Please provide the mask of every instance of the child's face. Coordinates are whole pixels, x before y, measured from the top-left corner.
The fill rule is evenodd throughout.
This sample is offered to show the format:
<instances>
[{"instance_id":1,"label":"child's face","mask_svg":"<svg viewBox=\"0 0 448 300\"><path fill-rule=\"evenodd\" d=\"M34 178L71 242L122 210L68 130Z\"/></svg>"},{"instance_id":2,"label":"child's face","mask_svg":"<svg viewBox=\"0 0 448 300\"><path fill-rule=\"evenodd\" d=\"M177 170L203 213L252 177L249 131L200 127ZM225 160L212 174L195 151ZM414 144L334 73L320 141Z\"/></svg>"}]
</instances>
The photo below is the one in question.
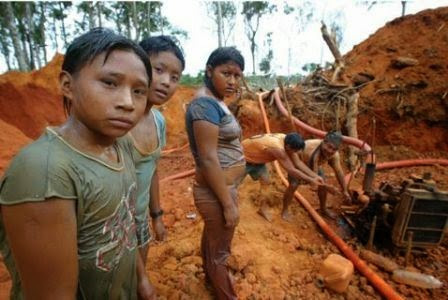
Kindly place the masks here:
<instances>
[{"instance_id":1,"label":"child's face","mask_svg":"<svg viewBox=\"0 0 448 300\"><path fill-rule=\"evenodd\" d=\"M335 154L338 150L338 149L333 143L324 140L322 143L322 151L325 157L330 157Z\"/></svg>"},{"instance_id":2,"label":"child's face","mask_svg":"<svg viewBox=\"0 0 448 300\"><path fill-rule=\"evenodd\" d=\"M207 67L207 74L211 79L211 80L216 92L220 98L230 97L234 95L238 91L240 82L242 76L242 72L239 66L235 63L231 61L217 66L213 69Z\"/></svg>"},{"instance_id":3,"label":"child's face","mask_svg":"<svg viewBox=\"0 0 448 300\"><path fill-rule=\"evenodd\" d=\"M148 78L144 64L134 52L122 50L113 50L104 62L105 53L98 55L91 63L87 63L77 74L71 75L64 72L60 75L63 93L71 102L70 116L77 119L93 132L107 137L116 138L124 135L137 123L144 113L147 102L148 88Z\"/></svg>"},{"instance_id":4,"label":"child's face","mask_svg":"<svg viewBox=\"0 0 448 300\"><path fill-rule=\"evenodd\" d=\"M150 89L149 100L152 104L159 105L163 104L171 98L175 91L178 85L182 71L182 66L181 62L172 52L164 51L150 56L150 59L152 67L152 74L153 78Z\"/></svg>"}]
</instances>

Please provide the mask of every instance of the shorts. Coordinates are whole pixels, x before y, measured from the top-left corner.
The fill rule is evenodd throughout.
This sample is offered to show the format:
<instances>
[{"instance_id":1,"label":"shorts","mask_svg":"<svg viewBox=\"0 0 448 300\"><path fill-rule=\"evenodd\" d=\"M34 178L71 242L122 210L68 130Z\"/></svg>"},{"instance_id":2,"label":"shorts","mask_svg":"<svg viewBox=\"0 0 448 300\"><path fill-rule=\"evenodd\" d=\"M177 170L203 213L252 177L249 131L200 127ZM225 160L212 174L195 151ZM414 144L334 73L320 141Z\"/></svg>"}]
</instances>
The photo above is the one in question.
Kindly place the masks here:
<instances>
[{"instance_id":1,"label":"shorts","mask_svg":"<svg viewBox=\"0 0 448 300\"><path fill-rule=\"evenodd\" d=\"M293 185L306 184L309 182L302 179L297 179L296 177L290 176L288 173L288 182ZM324 170L321 168L319 168L317 172L318 175L324 179L325 179L325 177Z\"/></svg>"},{"instance_id":2,"label":"shorts","mask_svg":"<svg viewBox=\"0 0 448 300\"><path fill-rule=\"evenodd\" d=\"M269 178L269 172L267 168L266 164L260 164L246 163L246 173L249 174L252 179L256 181L260 179L262 177Z\"/></svg>"}]
</instances>

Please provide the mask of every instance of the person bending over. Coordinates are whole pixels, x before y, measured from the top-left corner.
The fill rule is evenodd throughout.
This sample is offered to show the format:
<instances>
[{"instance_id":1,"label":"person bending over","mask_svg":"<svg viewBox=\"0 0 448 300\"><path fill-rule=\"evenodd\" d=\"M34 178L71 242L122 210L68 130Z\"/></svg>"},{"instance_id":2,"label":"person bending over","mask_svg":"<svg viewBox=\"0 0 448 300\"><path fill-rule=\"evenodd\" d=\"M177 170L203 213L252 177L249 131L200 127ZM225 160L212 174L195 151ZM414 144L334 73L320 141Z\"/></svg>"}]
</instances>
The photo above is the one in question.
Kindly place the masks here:
<instances>
[{"instance_id":1,"label":"person bending over","mask_svg":"<svg viewBox=\"0 0 448 300\"><path fill-rule=\"evenodd\" d=\"M259 193L261 202L259 214L267 220L271 222L272 217L268 210L267 200L265 196L265 190L269 183L269 173L265 163L278 161L283 168L287 171L289 184L283 196L283 207L281 215L284 220L291 221L291 216L287 208L301 180L317 185L323 184L323 180L300 160L297 153L304 149L305 143L302 137L297 133L290 133L286 134L280 133L274 133L272 134L265 134L253 136L244 140L242 144L246 161L246 172L250 175L252 179L260 181L260 188Z\"/></svg>"},{"instance_id":2,"label":"person bending over","mask_svg":"<svg viewBox=\"0 0 448 300\"><path fill-rule=\"evenodd\" d=\"M334 170L344 198L346 202L351 202L351 198L346 184L344 178L344 174L341 166L339 150L342 140L342 134L337 131L329 131L323 139L310 139L305 141L305 148L299 155L300 159L310 168L315 172L316 172L325 180L324 172L322 166L328 164ZM335 190L320 185L317 190L320 206L320 211L322 215L335 219L336 217L335 213L329 210L326 205L328 192L334 192ZM289 201L286 205L289 206Z\"/></svg>"}]
</instances>

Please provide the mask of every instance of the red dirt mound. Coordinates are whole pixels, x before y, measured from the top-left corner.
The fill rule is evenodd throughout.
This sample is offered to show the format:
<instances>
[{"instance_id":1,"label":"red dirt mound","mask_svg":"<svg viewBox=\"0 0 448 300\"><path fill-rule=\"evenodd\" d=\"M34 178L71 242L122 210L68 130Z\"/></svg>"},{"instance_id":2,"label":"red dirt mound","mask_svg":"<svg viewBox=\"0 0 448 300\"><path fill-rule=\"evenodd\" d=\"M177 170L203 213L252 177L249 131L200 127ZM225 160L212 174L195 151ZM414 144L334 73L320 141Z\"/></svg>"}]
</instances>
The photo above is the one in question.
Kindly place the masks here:
<instances>
[{"instance_id":1,"label":"red dirt mound","mask_svg":"<svg viewBox=\"0 0 448 300\"><path fill-rule=\"evenodd\" d=\"M361 88L359 106L361 114L359 120L358 131L362 133L368 133L369 120L376 115L377 123L377 138L380 143L396 145L400 144L409 146L418 151L428 151L437 149L448 150L448 65L446 61L448 54L448 7L431 10L426 10L414 15L410 15L396 19L390 22L344 56L346 64L345 74L354 82L366 77L375 77L373 81Z\"/></svg>"},{"instance_id":2,"label":"red dirt mound","mask_svg":"<svg viewBox=\"0 0 448 300\"><path fill-rule=\"evenodd\" d=\"M37 138L45 127L49 125L56 125L62 123L65 118L62 103L62 97L56 87L58 86L58 74L62 65L63 56L57 54L49 64L43 68L29 73L13 72L9 72L0 77L0 119L18 128L27 136L32 139Z\"/></svg>"},{"instance_id":3,"label":"red dirt mound","mask_svg":"<svg viewBox=\"0 0 448 300\"><path fill-rule=\"evenodd\" d=\"M32 141L31 139L24 135L21 131L14 127L1 120L0 121L0 176L3 174L12 157L25 145Z\"/></svg>"}]
</instances>

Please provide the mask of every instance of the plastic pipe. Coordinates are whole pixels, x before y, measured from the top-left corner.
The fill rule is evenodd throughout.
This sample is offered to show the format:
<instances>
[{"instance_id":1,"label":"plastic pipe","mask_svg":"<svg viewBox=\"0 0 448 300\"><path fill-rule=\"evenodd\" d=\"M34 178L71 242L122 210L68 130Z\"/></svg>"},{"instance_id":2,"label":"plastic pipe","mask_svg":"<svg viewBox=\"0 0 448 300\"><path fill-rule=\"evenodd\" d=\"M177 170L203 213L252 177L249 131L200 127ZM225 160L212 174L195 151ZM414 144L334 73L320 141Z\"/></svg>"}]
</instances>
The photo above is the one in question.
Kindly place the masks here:
<instances>
[{"instance_id":1,"label":"plastic pipe","mask_svg":"<svg viewBox=\"0 0 448 300\"><path fill-rule=\"evenodd\" d=\"M165 177L161 179L160 180L159 182L161 183L169 181L183 178L194 175L195 173L195 169L189 169L191 170L184 171L177 174Z\"/></svg>"},{"instance_id":2,"label":"plastic pipe","mask_svg":"<svg viewBox=\"0 0 448 300\"><path fill-rule=\"evenodd\" d=\"M295 195L298 200L324 232L328 237L354 265L360 273L364 275L380 293L388 299L403 299L397 292L370 268L367 265L364 261L360 259L356 253L339 237L323 219L300 193L295 192ZM263 116L267 133L271 133L262 98L263 94L259 94L258 97L259 103ZM317 135L324 136L325 132L313 128L295 118L296 125L298 121L304 125L298 125L302 128L306 126L309 132L313 131ZM278 162L274 162L275 168L281 179L284 184L288 186L288 182L281 172ZM350 139L356 142L357 145L362 146L363 142L355 139ZM279 98L276 90L277 96Z\"/></svg>"},{"instance_id":3,"label":"plastic pipe","mask_svg":"<svg viewBox=\"0 0 448 300\"><path fill-rule=\"evenodd\" d=\"M322 138L326 135L326 132L312 127L296 118L293 116L294 123L300 128L312 134ZM367 152L371 152L371 148L368 144L361 140L346 136L343 136L343 142L357 147ZM276 88L274 94L274 99L278 109L285 117L289 117L288 112L282 103L278 92L278 88ZM264 96L267 92L260 95Z\"/></svg>"},{"instance_id":4,"label":"plastic pipe","mask_svg":"<svg viewBox=\"0 0 448 300\"><path fill-rule=\"evenodd\" d=\"M182 150L188 147L189 143L184 144L183 146L175 148L167 149L162 151L162 155L166 155L171 153L174 152Z\"/></svg>"}]
</instances>

